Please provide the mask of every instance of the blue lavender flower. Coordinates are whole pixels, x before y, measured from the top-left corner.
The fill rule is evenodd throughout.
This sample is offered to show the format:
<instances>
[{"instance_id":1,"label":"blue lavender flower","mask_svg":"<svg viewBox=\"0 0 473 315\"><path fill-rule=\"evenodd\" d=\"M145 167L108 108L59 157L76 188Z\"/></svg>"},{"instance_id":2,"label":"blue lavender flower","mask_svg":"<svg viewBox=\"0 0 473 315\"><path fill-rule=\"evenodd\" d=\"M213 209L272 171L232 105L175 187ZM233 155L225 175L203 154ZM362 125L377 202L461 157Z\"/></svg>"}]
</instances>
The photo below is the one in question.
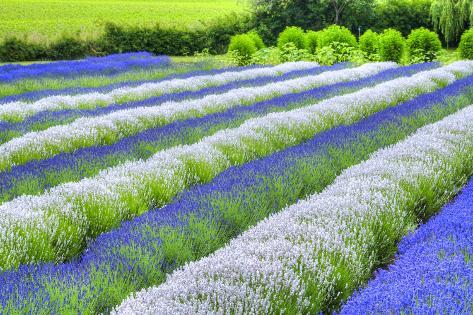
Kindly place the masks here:
<instances>
[{"instance_id":1,"label":"blue lavender flower","mask_svg":"<svg viewBox=\"0 0 473 315\"><path fill-rule=\"evenodd\" d=\"M136 159L149 157L153 152L149 150L147 146L159 147L163 148L171 146L177 143L184 144L192 143L200 135L206 135L217 129L222 129L249 118L263 115L273 111L286 109L292 104L318 100L339 94L345 90L359 89L398 77L429 69L438 65L436 64L419 64L401 68L386 70L376 75L363 79L351 82L344 82L321 87L298 93L291 94L256 103L249 106L241 106L230 109L222 113L211 114L200 118L196 118L175 122L165 126L151 129L123 139L111 145L82 148L70 153L62 153L48 159L31 161L31 162L13 167L10 171L0 172L0 195L4 200L8 200L16 196L15 187L26 181L32 181L43 190L50 187L51 183L49 174L58 174L65 171L71 177L70 169L77 175L69 180L77 180L84 177L89 176L92 166L103 168L111 166L125 159Z\"/></svg>"},{"instance_id":2,"label":"blue lavender flower","mask_svg":"<svg viewBox=\"0 0 473 315\"><path fill-rule=\"evenodd\" d=\"M170 204L160 209L152 210L133 220L124 223L118 228L99 237L90 245L85 253L72 262L56 265L52 263L22 266L16 271L10 271L0 274L0 307L33 312L47 308L52 313L70 310L104 312L131 292L155 284L168 272L179 266L179 262L164 259L161 255L163 240L160 230L172 229L186 235L187 227L196 219L206 227L215 228L235 227L231 231L233 236L246 226L229 221L229 217L225 215L225 209L230 203L241 209L245 209L249 220L259 220L306 195L324 187L344 166L343 161L329 157L333 149L352 154L353 158L362 160L379 147L391 144L398 137L411 133L416 129L404 121L423 114L428 118L440 108L451 108L450 97L458 96L467 91L472 92L473 76L460 80L443 89L423 95L394 107L388 108L350 126L340 126L317 135L311 140L259 160L228 169L207 184L196 186L184 192ZM325 160L328 164L322 164L320 169L332 175L323 176L313 171ZM278 196L277 191L285 192ZM252 218L257 212L260 216Z\"/></svg>"},{"instance_id":3,"label":"blue lavender flower","mask_svg":"<svg viewBox=\"0 0 473 315\"><path fill-rule=\"evenodd\" d=\"M135 68L148 67L160 67L170 65L171 59L166 56L155 56L146 52L116 54L103 57L89 57L83 60L67 61L62 61L47 63L40 63L27 65L13 64L0 66L0 82L9 83L24 79L31 79L41 77L70 77L80 75L89 74L112 75Z\"/></svg>"},{"instance_id":4,"label":"blue lavender flower","mask_svg":"<svg viewBox=\"0 0 473 315\"><path fill-rule=\"evenodd\" d=\"M114 89L126 86L131 87L150 82L157 82L177 78L181 78L183 79L198 75L217 74L228 71L242 71L250 69L260 68L263 66L257 65L250 65L252 66L238 67L226 67L218 69L206 70L196 70L183 73L173 74L168 75L161 79L154 79L131 81L124 81L106 85L99 87L80 87L52 89L46 89L35 91L26 92L18 94L0 97L0 103L4 103L18 101L33 101L53 95L73 95L82 93L97 92L108 92ZM103 75L100 71L99 72L80 74L78 75ZM205 63L198 63L195 68L200 69L204 67ZM25 79L34 79L34 76L25 76ZM142 67L150 67L151 65L143 64ZM128 69L123 69L122 72L123 72ZM120 74L121 72L117 72L116 74ZM128 70L132 70L135 68L132 68Z\"/></svg>"},{"instance_id":5,"label":"blue lavender flower","mask_svg":"<svg viewBox=\"0 0 473 315\"><path fill-rule=\"evenodd\" d=\"M352 296L342 308L340 314L365 314L369 313L380 314L473 314L473 178L464 188L460 195L452 202L444 207L438 214L402 240L399 245L396 261L385 269L381 269L377 271L374 278L363 288Z\"/></svg>"},{"instance_id":6,"label":"blue lavender flower","mask_svg":"<svg viewBox=\"0 0 473 315\"><path fill-rule=\"evenodd\" d=\"M58 125L80 117L94 117L107 114L115 111L139 107L154 106L170 101L179 101L200 98L207 95L223 93L236 88L247 86L259 86L274 82L278 82L302 76L311 75L315 75L327 71L332 71L342 69L349 65L345 63L341 63L336 65L328 67L329 66L316 67L309 69L291 71L282 75L277 77L271 76L233 82L217 86L210 87L194 91L187 91L175 93L170 93L138 101L134 101L121 104L114 104L109 106L86 110L76 109L71 110L49 111L40 112L18 123L11 123L0 120L0 135L13 131L19 134L23 134L32 130L33 126L37 126L42 124L47 126ZM424 66L427 68L437 66L433 63ZM0 142L7 140L0 136ZM97 91L102 89L94 89Z\"/></svg>"}]
</instances>

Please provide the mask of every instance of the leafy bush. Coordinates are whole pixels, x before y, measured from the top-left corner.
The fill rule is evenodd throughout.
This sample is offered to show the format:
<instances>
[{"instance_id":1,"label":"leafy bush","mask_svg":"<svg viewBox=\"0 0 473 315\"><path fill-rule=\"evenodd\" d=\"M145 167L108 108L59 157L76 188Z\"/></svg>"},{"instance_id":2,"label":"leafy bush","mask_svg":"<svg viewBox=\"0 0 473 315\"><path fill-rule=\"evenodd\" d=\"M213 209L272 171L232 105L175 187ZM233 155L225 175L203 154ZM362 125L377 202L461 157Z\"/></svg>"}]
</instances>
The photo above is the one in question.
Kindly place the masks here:
<instances>
[{"instance_id":1,"label":"leafy bush","mask_svg":"<svg viewBox=\"0 0 473 315\"><path fill-rule=\"evenodd\" d=\"M317 32L309 30L310 31L307 31L305 35L306 39L306 49L311 53L315 53L318 45L317 43L317 39L319 34L319 32Z\"/></svg>"},{"instance_id":2,"label":"leafy bush","mask_svg":"<svg viewBox=\"0 0 473 315\"><path fill-rule=\"evenodd\" d=\"M379 43L379 34L369 29L359 38L359 49L363 52L368 56L378 55Z\"/></svg>"},{"instance_id":3,"label":"leafy bush","mask_svg":"<svg viewBox=\"0 0 473 315\"><path fill-rule=\"evenodd\" d=\"M312 60L313 58L312 54L311 54L305 49L301 49L295 46L293 42L287 42L283 47L279 49L280 55L280 61L283 62L291 62L305 60Z\"/></svg>"},{"instance_id":4,"label":"leafy bush","mask_svg":"<svg viewBox=\"0 0 473 315\"><path fill-rule=\"evenodd\" d=\"M258 50L262 49L266 47L262 39L258 33L254 31L247 33L250 36L254 43L257 50Z\"/></svg>"},{"instance_id":5,"label":"leafy bush","mask_svg":"<svg viewBox=\"0 0 473 315\"><path fill-rule=\"evenodd\" d=\"M321 64L326 65L333 65L334 63L343 62L349 61L358 64L362 64L367 60L363 52L351 46L346 43L333 42L331 45L319 48L315 53L314 60Z\"/></svg>"},{"instance_id":6,"label":"leafy bush","mask_svg":"<svg viewBox=\"0 0 473 315\"><path fill-rule=\"evenodd\" d=\"M304 49L306 45L305 42L305 35L303 30L299 27L291 26L293 27L286 27L284 31L280 33L278 39L277 44L278 48L282 50L286 44L291 43L298 49Z\"/></svg>"},{"instance_id":7,"label":"leafy bush","mask_svg":"<svg viewBox=\"0 0 473 315\"><path fill-rule=\"evenodd\" d=\"M207 47L212 54L226 53L231 36L248 32L253 26L251 18L243 16L229 15L223 18L208 23L202 28L198 28L189 30L183 29L162 28L158 25L152 28L142 27L125 27L112 24L106 24L105 33L102 39L108 53L114 52L148 51L156 54L179 55L187 55L201 51Z\"/></svg>"},{"instance_id":8,"label":"leafy bush","mask_svg":"<svg viewBox=\"0 0 473 315\"><path fill-rule=\"evenodd\" d=\"M232 37L229 44L228 51L236 61L237 65L246 65L250 63L252 56L257 50L255 43L251 35L245 34L239 34L241 35L236 35Z\"/></svg>"},{"instance_id":9,"label":"leafy bush","mask_svg":"<svg viewBox=\"0 0 473 315\"><path fill-rule=\"evenodd\" d=\"M89 51L87 45L82 41L72 38L68 37L64 37L59 40L51 45L48 51L48 58L53 60L70 59L77 59L85 57Z\"/></svg>"},{"instance_id":10,"label":"leafy bush","mask_svg":"<svg viewBox=\"0 0 473 315\"><path fill-rule=\"evenodd\" d=\"M254 53L252 57L251 64L266 64L275 65L281 63L280 52L279 48L274 47L270 47L268 48L264 48L259 50L255 53Z\"/></svg>"},{"instance_id":11,"label":"leafy bush","mask_svg":"<svg viewBox=\"0 0 473 315\"><path fill-rule=\"evenodd\" d=\"M335 56L335 52L333 48L329 46L325 46L318 49L315 54L314 60L320 64L323 65L332 65L337 62L337 57Z\"/></svg>"},{"instance_id":12,"label":"leafy bush","mask_svg":"<svg viewBox=\"0 0 473 315\"><path fill-rule=\"evenodd\" d=\"M0 47L0 61L8 62L23 61L29 61L45 59L46 57L46 48L42 45L31 43L26 42L26 41L14 38L11 38L4 41L4 42Z\"/></svg>"},{"instance_id":13,"label":"leafy bush","mask_svg":"<svg viewBox=\"0 0 473 315\"><path fill-rule=\"evenodd\" d=\"M351 47L356 47L357 45L356 37L352 34L350 30L342 26L332 25L322 30L319 34L317 39L317 43L319 48L329 46L335 42L340 43L344 43Z\"/></svg>"},{"instance_id":14,"label":"leafy bush","mask_svg":"<svg viewBox=\"0 0 473 315\"><path fill-rule=\"evenodd\" d=\"M419 28L412 31L407 39L407 47L408 51L411 61L415 60L420 62L431 61L436 58L437 52L441 50L442 46L438 36L436 33L424 28Z\"/></svg>"},{"instance_id":15,"label":"leafy bush","mask_svg":"<svg viewBox=\"0 0 473 315\"><path fill-rule=\"evenodd\" d=\"M379 55L383 61L389 61L400 62L401 59L404 53L405 46L404 39L402 35L399 31L392 29L387 29L380 35L379 40Z\"/></svg>"},{"instance_id":16,"label":"leafy bush","mask_svg":"<svg viewBox=\"0 0 473 315\"><path fill-rule=\"evenodd\" d=\"M459 46L460 54L462 58L471 59L473 59L473 28L472 28L467 31L465 31L461 37L460 43Z\"/></svg>"}]
</instances>

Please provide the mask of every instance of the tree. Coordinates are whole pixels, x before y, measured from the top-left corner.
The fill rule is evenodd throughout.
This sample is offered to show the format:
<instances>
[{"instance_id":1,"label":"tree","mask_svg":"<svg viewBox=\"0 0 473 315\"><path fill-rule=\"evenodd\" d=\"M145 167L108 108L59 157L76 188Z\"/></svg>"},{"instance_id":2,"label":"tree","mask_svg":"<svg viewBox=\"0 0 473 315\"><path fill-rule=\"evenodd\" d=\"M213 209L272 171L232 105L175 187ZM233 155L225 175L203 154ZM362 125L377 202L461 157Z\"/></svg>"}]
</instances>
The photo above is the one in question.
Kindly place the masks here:
<instances>
[{"instance_id":1,"label":"tree","mask_svg":"<svg viewBox=\"0 0 473 315\"><path fill-rule=\"evenodd\" d=\"M473 21L473 0L434 0L432 3L430 12L434 27L444 35L447 44L458 40L459 37L463 32Z\"/></svg>"},{"instance_id":2,"label":"tree","mask_svg":"<svg viewBox=\"0 0 473 315\"><path fill-rule=\"evenodd\" d=\"M430 15L431 0L390 0L388 1L378 1L376 5L374 15L376 18L372 26L374 31L383 32L385 29L392 28L399 30L405 37L410 33L412 29L423 27L431 30L432 26Z\"/></svg>"},{"instance_id":3,"label":"tree","mask_svg":"<svg viewBox=\"0 0 473 315\"><path fill-rule=\"evenodd\" d=\"M338 25L339 24L340 16L348 5L353 2L356 2L353 0L330 0L334 9L335 14L335 18L334 23Z\"/></svg>"},{"instance_id":4,"label":"tree","mask_svg":"<svg viewBox=\"0 0 473 315\"><path fill-rule=\"evenodd\" d=\"M254 14L258 27L258 31L265 39L269 39L269 43L274 43L277 35L280 32L288 25L297 26L307 30L319 30L331 25L335 22L340 25L345 26L353 31L357 30L359 26L369 27L372 16L375 0L251 0Z\"/></svg>"}]
</instances>

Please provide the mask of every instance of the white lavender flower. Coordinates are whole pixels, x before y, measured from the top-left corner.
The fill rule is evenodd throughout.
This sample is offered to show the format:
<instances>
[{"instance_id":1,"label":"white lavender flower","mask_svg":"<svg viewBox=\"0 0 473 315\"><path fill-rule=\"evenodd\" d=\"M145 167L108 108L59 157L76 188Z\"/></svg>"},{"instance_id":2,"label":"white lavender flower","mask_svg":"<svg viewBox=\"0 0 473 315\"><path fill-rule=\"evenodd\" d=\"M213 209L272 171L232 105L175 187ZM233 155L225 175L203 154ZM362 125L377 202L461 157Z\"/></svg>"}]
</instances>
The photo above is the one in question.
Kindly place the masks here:
<instances>
[{"instance_id":1,"label":"white lavender flower","mask_svg":"<svg viewBox=\"0 0 473 315\"><path fill-rule=\"evenodd\" d=\"M268 218L230 242L226 247L203 259L188 264L168 277L165 283L159 286L143 290L129 297L116 309L115 314L180 314L277 313L288 311L287 305L294 306L289 311L300 313L317 313L330 298L340 293L337 283L343 275L349 275L342 283L358 284L375 264L373 249L395 240L389 238L389 232L380 239L378 230L405 232L409 206L420 201L423 184L429 183L434 187L439 183L451 181L450 189L455 191L456 171L460 170L465 159L471 159L473 150L473 104L455 114L421 129L414 135L395 145L377 152L366 161L346 170L329 186L322 192L297 203Z\"/></svg>"},{"instance_id":2,"label":"white lavender flower","mask_svg":"<svg viewBox=\"0 0 473 315\"><path fill-rule=\"evenodd\" d=\"M74 95L59 95L46 97L32 103L24 102L15 102L0 104L0 120L21 120L42 111L67 109L88 108L93 108L99 106L106 106L118 102L144 99L152 96L179 91L197 90L209 86L219 85L232 82L257 78L267 76L277 76L291 71L308 69L313 68L319 65L313 62L290 62L270 67L265 67L240 71L229 71L214 75L199 75L183 79L174 79L157 82L145 83L135 87L121 87L106 93L100 93L96 92Z\"/></svg>"},{"instance_id":3,"label":"white lavender flower","mask_svg":"<svg viewBox=\"0 0 473 315\"><path fill-rule=\"evenodd\" d=\"M20 197L0 205L0 254L8 258L7 263L13 265L18 261L31 262L68 257L83 241L115 226L125 219L138 215L152 207L164 204L186 187L202 180L208 180L231 165L247 162L254 158L266 155L309 138L319 132L341 124L348 124L405 99L433 89L441 83L437 79L455 80L446 67L409 78L398 79L342 96L335 97L301 109L271 114L247 121L238 128L221 131L192 145L180 146L159 152L146 161L129 162L100 172L97 176L72 183L62 184L39 196ZM29 257L33 243L38 250L34 257ZM340 242L338 238L326 239L327 243Z\"/></svg>"},{"instance_id":4,"label":"white lavender flower","mask_svg":"<svg viewBox=\"0 0 473 315\"><path fill-rule=\"evenodd\" d=\"M395 63L374 63L364 65L357 68L341 70L274 83L259 87L251 87L235 89L223 94L209 95L200 99L177 102L169 102L153 107L141 107L117 111L107 115L96 117L78 119L69 124L52 127L43 131L31 132L0 145L0 170L36 159L43 159L62 152L70 152L78 148L96 145L103 145L144 130L166 124L179 119L184 119L222 111L243 104L250 104L256 101L324 85L366 77L378 73L383 70L395 67Z\"/></svg>"}]
</instances>

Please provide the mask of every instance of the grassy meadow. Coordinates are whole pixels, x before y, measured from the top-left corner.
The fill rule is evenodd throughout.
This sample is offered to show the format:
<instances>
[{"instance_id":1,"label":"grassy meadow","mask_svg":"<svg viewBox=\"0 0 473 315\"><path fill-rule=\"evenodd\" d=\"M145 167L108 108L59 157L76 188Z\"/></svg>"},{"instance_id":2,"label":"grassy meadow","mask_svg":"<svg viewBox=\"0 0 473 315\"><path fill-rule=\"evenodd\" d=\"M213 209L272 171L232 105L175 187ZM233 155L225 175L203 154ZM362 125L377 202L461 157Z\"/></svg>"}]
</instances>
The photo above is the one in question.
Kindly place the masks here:
<instances>
[{"instance_id":1,"label":"grassy meadow","mask_svg":"<svg viewBox=\"0 0 473 315\"><path fill-rule=\"evenodd\" d=\"M39 42L53 40L64 34L77 36L86 39L94 38L100 35L106 22L113 22L121 24L143 26L152 26L158 24L164 27L195 27L215 18L233 12L244 12L247 8L246 0L55 0L51 1L37 0L2 0L0 15L0 39L13 36Z\"/></svg>"}]
</instances>

